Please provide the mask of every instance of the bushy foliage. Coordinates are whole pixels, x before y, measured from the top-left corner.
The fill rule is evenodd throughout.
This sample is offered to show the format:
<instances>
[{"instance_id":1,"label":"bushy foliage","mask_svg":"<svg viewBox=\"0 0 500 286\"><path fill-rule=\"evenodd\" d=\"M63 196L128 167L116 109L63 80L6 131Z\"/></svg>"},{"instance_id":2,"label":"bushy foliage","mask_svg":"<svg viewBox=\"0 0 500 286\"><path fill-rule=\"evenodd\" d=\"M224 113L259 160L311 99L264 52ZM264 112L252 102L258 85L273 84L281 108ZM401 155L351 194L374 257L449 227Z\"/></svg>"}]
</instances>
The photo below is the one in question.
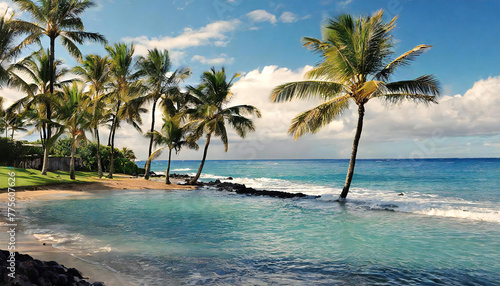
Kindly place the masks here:
<instances>
[{"instance_id":1,"label":"bushy foliage","mask_svg":"<svg viewBox=\"0 0 500 286\"><path fill-rule=\"evenodd\" d=\"M24 156L41 156L43 153L41 147L26 146L22 145L28 143L27 141L14 141L9 138L0 137L0 165L5 166L14 166L17 161L21 160Z\"/></svg>"},{"instance_id":2,"label":"bushy foliage","mask_svg":"<svg viewBox=\"0 0 500 286\"><path fill-rule=\"evenodd\" d=\"M93 171L97 171L97 143L88 143L86 144L81 144L76 150L76 156L81 158L86 169ZM135 163L126 157L122 150L115 148L114 156L115 156L113 167L115 173L122 173L131 175L138 174L140 170ZM70 156L71 147L70 140L66 138L63 138L58 141L53 148L53 152L55 156ZM110 162L111 148L112 147L100 145L101 162L103 167L103 171L108 172ZM131 152L133 156L132 150L127 150L129 157Z\"/></svg>"}]
</instances>

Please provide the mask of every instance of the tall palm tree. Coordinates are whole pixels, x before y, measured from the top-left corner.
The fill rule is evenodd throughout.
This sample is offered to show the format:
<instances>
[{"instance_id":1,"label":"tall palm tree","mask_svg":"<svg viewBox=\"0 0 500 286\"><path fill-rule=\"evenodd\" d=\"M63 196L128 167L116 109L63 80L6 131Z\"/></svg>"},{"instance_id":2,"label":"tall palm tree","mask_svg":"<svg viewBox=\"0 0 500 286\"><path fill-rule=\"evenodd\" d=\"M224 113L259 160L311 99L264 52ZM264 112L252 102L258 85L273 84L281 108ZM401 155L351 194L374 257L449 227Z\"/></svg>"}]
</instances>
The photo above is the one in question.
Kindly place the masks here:
<instances>
[{"instance_id":1,"label":"tall palm tree","mask_svg":"<svg viewBox=\"0 0 500 286\"><path fill-rule=\"evenodd\" d=\"M145 85L148 91L146 96L148 101L153 101L152 112L152 118L150 132L155 131L155 121L156 107L159 99L164 106L173 106L173 99L169 94L173 93L177 87L177 84L182 80L190 76L191 73L189 68L181 68L171 72L171 64L169 55L167 50L161 51L157 49L153 49L148 51L147 57L140 57L138 61L138 65L141 75L145 77ZM149 145L148 158L151 157L153 145L153 137L151 137ZM145 180L149 179L150 164L146 164L145 169Z\"/></svg>"},{"instance_id":2,"label":"tall palm tree","mask_svg":"<svg viewBox=\"0 0 500 286\"><path fill-rule=\"evenodd\" d=\"M110 84L111 93L109 98L108 98L112 114L111 117L111 127L109 139L109 144L111 149L109 173L109 177L113 178L114 148L114 139L116 130L119 126L122 119L127 119L135 128L141 130L136 121L140 121L140 112L145 111L140 108L142 102L136 98L142 90L138 80L140 74L133 71L134 63L133 59L134 49L133 43L129 46L124 43L117 43L112 46L105 46L110 58L110 75L111 79Z\"/></svg>"},{"instance_id":3,"label":"tall palm tree","mask_svg":"<svg viewBox=\"0 0 500 286\"><path fill-rule=\"evenodd\" d=\"M98 173L99 178L102 178L103 172L102 164L100 154L100 150L99 125L103 124L108 118L109 113L106 109L104 100L106 95L105 91L110 80L109 62L108 57L102 57L98 55L91 54L86 56L84 61L78 66L73 69L74 73L83 77L85 82L91 86L89 91L92 97L92 114L90 126L97 141L97 150L96 155L97 159Z\"/></svg>"},{"instance_id":4,"label":"tall palm tree","mask_svg":"<svg viewBox=\"0 0 500 286\"><path fill-rule=\"evenodd\" d=\"M303 38L305 46L322 55L323 61L306 75L310 79L305 81L286 83L275 88L271 94L271 101L276 102L289 101L296 98L301 99L317 98L325 101L316 107L300 114L294 118L288 132L297 139L306 133L316 133L321 128L340 116L349 106L352 101L358 106L358 122L353 144L350 162L345 184L340 196L341 201L347 197L353 176L357 152L362 130L365 111L365 105L370 99L379 98L391 103L397 103L407 100L419 103L437 103L436 98L439 94L439 83L433 75L424 75L412 80L388 82L398 67L409 65L418 56L432 46L426 45L419 45L391 61L390 56L394 53L392 41L391 31L395 26L396 17L387 23L383 21L383 11L379 10L372 15L355 19L347 14L341 15L334 19L329 20L323 31L324 42L313 38Z\"/></svg>"},{"instance_id":5,"label":"tall palm tree","mask_svg":"<svg viewBox=\"0 0 500 286\"><path fill-rule=\"evenodd\" d=\"M212 136L219 136L225 147L226 153L228 149L228 137L226 127L226 123L233 128L240 137L244 138L248 131L255 131L253 121L244 115L261 117L260 110L250 105L242 105L227 107L227 104L231 101L232 95L231 89L234 79L240 75L234 74L228 82L224 67L219 71L212 67L211 70L203 73L201 80L201 84L196 88L189 86L188 89L199 102L197 107L189 111L190 115L191 125L194 129L193 134L197 139L206 134L206 141L202 160L196 176L189 183L195 185L201 174L206 158L208 149Z\"/></svg>"},{"instance_id":6,"label":"tall palm tree","mask_svg":"<svg viewBox=\"0 0 500 286\"><path fill-rule=\"evenodd\" d=\"M85 95L76 82L71 85L67 85L63 86L62 95L59 99L59 103L56 107L59 120L62 122L62 126L70 136L71 148L70 173L70 179L75 180L75 164L74 160L77 143L82 140L86 140L85 131L89 126L91 121L87 118L92 114L88 112L90 99Z\"/></svg>"},{"instance_id":7,"label":"tall palm tree","mask_svg":"<svg viewBox=\"0 0 500 286\"><path fill-rule=\"evenodd\" d=\"M172 155L172 151L175 150L176 154L180 151L182 147L186 146L189 148L198 150L199 146L196 142L195 138L187 136L190 132L188 125L181 126L183 115L180 113L172 117L166 112L163 117L163 124L161 130L151 132L147 135L153 139L155 146L166 146L157 150L149 157L148 162L149 163L156 157L160 155L160 151L165 147L169 150L167 170L166 171L166 184L171 184L169 177Z\"/></svg>"},{"instance_id":8,"label":"tall palm tree","mask_svg":"<svg viewBox=\"0 0 500 286\"><path fill-rule=\"evenodd\" d=\"M15 110L27 112L29 109L37 111L31 115L38 115L32 118L38 122L34 122L35 127L40 131L44 155L42 170L42 174L46 175L48 168L48 158L51 148L51 144L47 144L52 138L52 132L55 126L55 122L51 119L55 111L51 107L52 103L56 100L54 96L50 91L50 81L51 73L49 52L41 49L15 64L11 68L10 83L24 91L27 95L19 100L9 107L8 111ZM70 83L74 79L64 80L61 79L68 74L69 70L63 67L63 61L57 60L53 62L55 81L54 86L59 89L62 84Z\"/></svg>"},{"instance_id":9,"label":"tall palm tree","mask_svg":"<svg viewBox=\"0 0 500 286\"><path fill-rule=\"evenodd\" d=\"M26 119L23 115L22 113L12 112L5 114L5 127L6 129L10 128L11 134L11 140L14 140L14 133L17 131L27 131L26 127L27 125Z\"/></svg>"},{"instance_id":10,"label":"tall palm tree","mask_svg":"<svg viewBox=\"0 0 500 286\"><path fill-rule=\"evenodd\" d=\"M82 58L81 53L76 44L83 44L84 41L89 40L95 42L106 43L105 37L99 33L85 32L83 21L79 16L86 10L96 5L93 0L44 0L40 1L24 0L13 0L18 6L21 11L29 13L32 17L34 22L29 22L18 20L18 24L32 33L23 42L24 46L35 42L39 42L43 35L48 36L50 43L50 63L49 70L53 70L55 58L55 39L60 38L62 44L72 56L78 59ZM54 92L55 75L51 72L50 77L50 93Z\"/></svg>"}]
</instances>

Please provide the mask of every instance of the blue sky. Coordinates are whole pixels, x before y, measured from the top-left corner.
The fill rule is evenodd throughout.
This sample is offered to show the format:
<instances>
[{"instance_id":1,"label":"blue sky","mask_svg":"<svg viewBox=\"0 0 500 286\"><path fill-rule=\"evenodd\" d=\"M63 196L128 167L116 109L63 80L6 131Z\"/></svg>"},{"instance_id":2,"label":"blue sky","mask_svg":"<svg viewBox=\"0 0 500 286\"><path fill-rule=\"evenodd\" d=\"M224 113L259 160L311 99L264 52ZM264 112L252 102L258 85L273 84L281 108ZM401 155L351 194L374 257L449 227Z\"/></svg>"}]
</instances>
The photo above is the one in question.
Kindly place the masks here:
<instances>
[{"instance_id":1,"label":"blue sky","mask_svg":"<svg viewBox=\"0 0 500 286\"><path fill-rule=\"evenodd\" d=\"M300 38L304 36L321 38L320 26L328 19L342 13L350 13L356 16L370 14L379 9L384 9L388 20L398 14L397 27L393 34L395 38L395 55L399 55L419 44L429 44L434 46L409 67L401 70L394 79L414 78L424 74L435 74L441 82L443 90L442 102L437 106L430 107L409 105L389 107L377 102L367 108L367 124L361 141L360 158L453 157L500 157L500 118L495 112L500 106L500 16L500 2L495 0L431 1L391 0L387 1L337 0L302 1L220 0L165 1L161 0L98 0L98 5L83 15L87 30L105 35L110 43L121 41L135 42L137 54L142 54L149 48L168 48L176 67L189 66L194 74L185 84L196 85L202 72L213 66L225 66L229 74L237 72L243 75L235 85L235 103L252 103L263 110L264 117L256 122L258 131L243 141L233 135L231 139L235 149L244 151L224 153L219 143L211 147L211 159L304 158L348 158L352 142L355 114L349 113L317 135L307 136L295 142L285 133L292 116L315 104L304 102L280 105L269 103L267 99L271 87L288 81L301 80L304 72L319 61L319 57L301 46ZM131 128L125 126L118 135L118 145L133 147L141 159L144 155L145 140ZM104 47L94 44L84 44L82 52L104 54ZM57 57L65 59L68 65L76 64L62 47L57 47ZM181 152L180 159L196 159L202 155L193 151ZM13 98L15 94L2 91L4 97ZM12 6L9 1L5 1L0 4ZM29 15L19 14L24 19Z\"/></svg>"}]
</instances>

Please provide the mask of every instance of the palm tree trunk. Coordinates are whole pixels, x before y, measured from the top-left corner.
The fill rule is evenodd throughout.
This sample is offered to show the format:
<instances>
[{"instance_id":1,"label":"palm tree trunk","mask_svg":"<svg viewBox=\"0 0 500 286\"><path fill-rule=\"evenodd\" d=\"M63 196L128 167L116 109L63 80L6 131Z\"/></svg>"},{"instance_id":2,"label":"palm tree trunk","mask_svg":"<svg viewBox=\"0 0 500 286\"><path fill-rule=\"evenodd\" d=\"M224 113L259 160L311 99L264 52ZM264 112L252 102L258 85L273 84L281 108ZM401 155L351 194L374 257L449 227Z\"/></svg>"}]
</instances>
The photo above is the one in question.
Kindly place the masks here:
<instances>
[{"instance_id":1,"label":"palm tree trunk","mask_svg":"<svg viewBox=\"0 0 500 286\"><path fill-rule=\"evenodd\" d=\"M154 132L155 118L155 112L157 101L157 99L155 99L153 104L152 111L152 120L150 132ZM147 180L149 180L150 163L145 165L145 173L144 178ZM149 145L148 160L152 153L153 141L153 136L151 136ZM149 159L148 162L150 162ZM168 181L168 176L167 179Z\"/></svg>"},{"instance_id":2,"label":"palm tree trunk","mask_svg":"<svg viewBox=\"0 0 500 286\"><path fill-rule=\"evenodd\" d=\"M166 172L166 184L171 184L170 180L169 179L169 175L171 162L172 148L169 148L169 153L168 164Z\"/></svg>"},{"instance_id":3,"label":"palm tree trunk","mask_svg":"<svg viewBox=\"0 0 500 286\"><path fill-rule=\"evenodd\" d=\"M102 165L101 161L100 150L100 141L98 129L96 126L95 131L97 142L97 150L96 154L97 160L98 176L100 180L101 179L103 175Z\"/></svg>"},{"instance_id":4,"label":"palm tree trunk","mask_svg":"<svg viewBox=\"0 0 500 286\"><path fill-rule=\"evenodd\" d=\"M117 123L118 117L118 112L120 108L121 103L120 99L117 104L116 114L113 121L112 128L110 136L111 142L110 161L109 173L108 177L112 179L113 177L113 173L114 165L113 167L114 161L114 140Z\"/></svg>"},{"instance_id":5,"label":"palm tree trunk","mask_svg":"<svg viewBox=\"0 0 500 286\"><path fill-rule=\"evenodd\" d=\"M112 132L111 141L110 161L109 173L108 177L112 179L113 178L114 160L114 132Z\"/></svg>"},{"instance_id":6,"label":"palm tree trunk","mask_svg":"<svg viewBox=\"0 0 500 286\"><path fill-rule=\"evenodd\" d=\"M208 134L207 136L207 140L204 149L203 157L198 171L196 175L196 176L188 183L193 185L196 184L201 174L206 158L209 144L210 144L211 134Z\"/></svg>"},{"instance_id":7,"label":"palm tree trunk","mask_svg":"<svg viewBox=\"0 0 500 286\"><path fill-rule=\"evenodd\" d=\"M69 165L70 171L70 178L71 180L75 180L75 173L74 158L76 147L76 141L74 137L72 139L71 153L70 162L70 167Z\"/></svg>"},{"instance_id":8,"label":"palm tree trunk","mask_svg":"<svg viewBox=\"0 0 500 286\"><path fill-rule=\"evenodd\" d=\"M44 152L43 161L41 175L47 175L48 167L49 151L49 147L48 149L47 143L44 150Z\"/></svg>"},{"instance_id":9,"label":"palm tree trunk","mask_svg":"<svg viewBox=\"0 0 500 286\"><path fill-rule=\"evenodd\" d=\"M54 81L55 73L54 69L55 49L55 38L51 37L50 38L50 50L49 61L50 79L50 83L49 88L51 95L53 95L54 89Z\"/></svg>"},{"instance_id":10,"label":"palm tree trunk","mask_svg":"<svg viewBox=\"0 0 500 286\"><path fill-rule=\"evenodd\" d=\"M355 165L357 152L358 147L362 131L363 125L363 120L365 111L363 103L358 106L358 120L356 132L353 144L351 157L348 171L344 187L342 192L340 196L340 200L345 200L349 191L354 172Z\"/></svg>"}]
</instances>

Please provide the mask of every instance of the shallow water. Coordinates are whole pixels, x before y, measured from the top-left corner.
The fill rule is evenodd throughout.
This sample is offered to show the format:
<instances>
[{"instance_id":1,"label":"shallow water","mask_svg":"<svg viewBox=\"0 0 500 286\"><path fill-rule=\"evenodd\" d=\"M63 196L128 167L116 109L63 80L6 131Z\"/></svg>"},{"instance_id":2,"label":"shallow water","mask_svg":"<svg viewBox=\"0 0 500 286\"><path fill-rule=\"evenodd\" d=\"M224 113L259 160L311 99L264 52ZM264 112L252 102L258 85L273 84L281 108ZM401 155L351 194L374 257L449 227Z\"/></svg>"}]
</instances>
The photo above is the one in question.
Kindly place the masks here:
<instances>
[{"instance_id":1,"label":"shallow water","mask_svg":"<svg viewBox=\"0 0 500 286\"><path fill-rule=\"evenodd\" d=\"M308 161L264 161L260 163L240 161L228 163L208 162L209 177L233 176L236 181L263 187L323 194L322 199L281 199L262 197L251 197L210 190L182 191L118 191L100 194L90 199L26 203L22 211L23 222L31 233L94 263L99 263L122 273L138 285L270 285L436 285L495 285L500 271L500 225L498 221L499 201L498 179L491 172L498 174L498 161L448 162L422 160L418 165L423 173L403 171L401 162L372 162L361 164L350 199L343 205L331 200L337 197L340 189L326 185L328 179L324 167L335 173L346 162ZM185 173L193 172L189 164L174 164ZM484 191L471 191L478 181L479 187L491 187ZM437 169L446 180L438 182ZM460 169L470 169L466 179ZM310 179L315 171L321 179ZM461 215L445 216L453 211ZM381 175L376 176L375 165ZM474 213L469 217L460 213ZM451 170L443 164L453 165ZM296 173L301 170L303 179ZM226 167L233 171L224 173Z\"/></svg>"}]
</instances>

